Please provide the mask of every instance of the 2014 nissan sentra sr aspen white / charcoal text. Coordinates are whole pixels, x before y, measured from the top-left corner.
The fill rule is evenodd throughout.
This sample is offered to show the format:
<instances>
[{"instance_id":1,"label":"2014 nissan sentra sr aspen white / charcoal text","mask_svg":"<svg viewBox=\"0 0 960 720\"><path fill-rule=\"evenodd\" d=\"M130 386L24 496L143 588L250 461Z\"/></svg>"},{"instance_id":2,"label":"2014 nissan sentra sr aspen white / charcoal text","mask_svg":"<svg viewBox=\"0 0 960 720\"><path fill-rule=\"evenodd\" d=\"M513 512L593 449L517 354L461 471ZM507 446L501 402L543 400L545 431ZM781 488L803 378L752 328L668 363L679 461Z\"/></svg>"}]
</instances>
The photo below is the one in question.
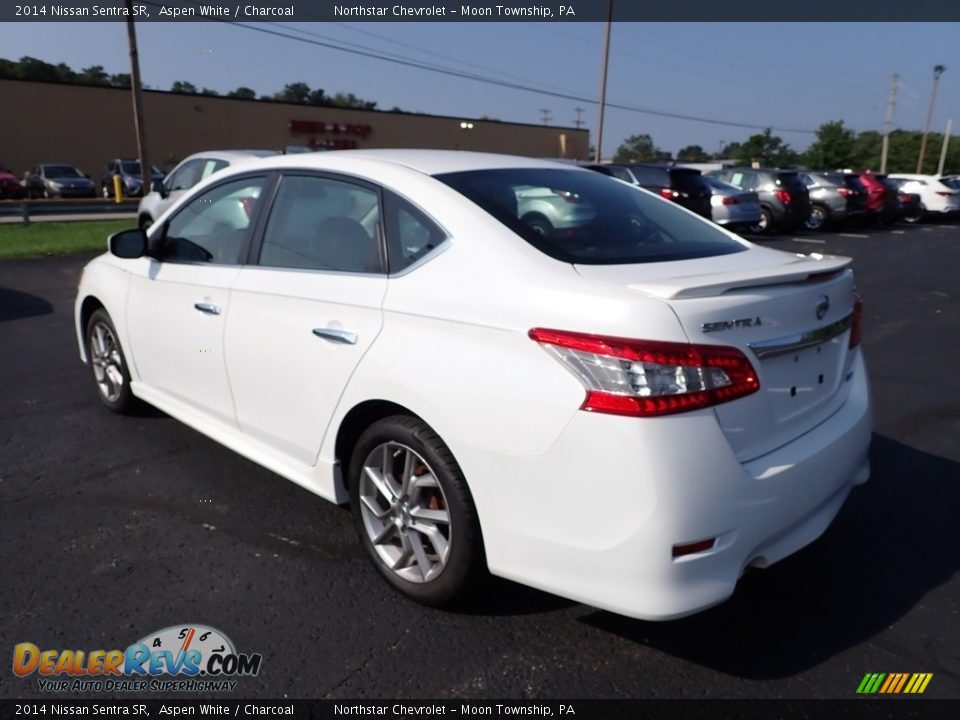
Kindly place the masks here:
<instances>
[{"instance_id":1,"label":"2014 nissan sentra sr aspen white / charcoal text","mask_svg":"<svg viewBox=\"0 0 960 720\"><path fill-rule=\"evenodd\" d=\"M105 406L121 413L141 399L327 500L350 503L362 542L378 571L396 588L423 603L440 604L463 596L485 571L623 615L651 619L680 617L724 601L748 566L765 567L809 544L829 526L853 486L869 476L870 400L860 340L861 306L847 258L795 255L754 245L651 193L589 170L534 159L449 151L368 150L266 158L223 170L194 187L149 228L112 235L109 249L84 269L75 310L79 344ZM557 227L521 198L548 193L580 209Z\"/></svg>"}]
</instances>

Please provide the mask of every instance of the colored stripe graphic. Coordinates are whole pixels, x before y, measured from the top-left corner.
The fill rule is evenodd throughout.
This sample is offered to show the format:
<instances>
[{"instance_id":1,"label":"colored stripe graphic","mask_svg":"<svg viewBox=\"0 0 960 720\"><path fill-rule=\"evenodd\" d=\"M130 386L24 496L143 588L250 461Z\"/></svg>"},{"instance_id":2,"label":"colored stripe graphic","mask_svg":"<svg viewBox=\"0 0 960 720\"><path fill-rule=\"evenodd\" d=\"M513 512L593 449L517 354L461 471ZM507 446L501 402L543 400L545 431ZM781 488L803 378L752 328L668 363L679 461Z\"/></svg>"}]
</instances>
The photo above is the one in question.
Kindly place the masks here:
<instances>
[{"instance_id":1,"label":"colored stripe graphic","mask_svg":"<svg viewBox=\"0 0 960 720\"><path fill-rule=\"evenodd\" d=\"M933 673L866 673L857 688L856 694L923 694L932 679Z\"/></svg>"}]
</instances>

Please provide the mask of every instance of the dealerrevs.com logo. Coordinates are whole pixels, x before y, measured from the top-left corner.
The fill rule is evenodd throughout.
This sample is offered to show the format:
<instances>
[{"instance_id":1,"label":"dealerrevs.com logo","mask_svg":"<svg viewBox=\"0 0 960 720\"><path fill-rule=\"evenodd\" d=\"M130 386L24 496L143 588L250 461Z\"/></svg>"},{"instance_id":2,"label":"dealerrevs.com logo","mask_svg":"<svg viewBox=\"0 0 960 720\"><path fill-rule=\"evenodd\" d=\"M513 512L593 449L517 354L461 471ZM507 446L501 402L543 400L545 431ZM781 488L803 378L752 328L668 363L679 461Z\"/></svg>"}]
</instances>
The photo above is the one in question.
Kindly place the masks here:
<instances>
[{"instance_id":1,"label":"dealerrevs.com logo","mask_svg":"<svg viewBox=\"0 0 960 720\"><path fill-rule=\"evenodd\" d=\"M52 692L72 691L123 692L167 691L202 692L234 690L239 682L232 678L258 675L262 661L261 654L238 653L228 637L214 628L197 624L168 627L148 635L124 649L103 650L43 649L30 642L19 643L14 647L13 668L15 676L25 678L38 674L38 690Z\"/></svg>"}]
</instances>

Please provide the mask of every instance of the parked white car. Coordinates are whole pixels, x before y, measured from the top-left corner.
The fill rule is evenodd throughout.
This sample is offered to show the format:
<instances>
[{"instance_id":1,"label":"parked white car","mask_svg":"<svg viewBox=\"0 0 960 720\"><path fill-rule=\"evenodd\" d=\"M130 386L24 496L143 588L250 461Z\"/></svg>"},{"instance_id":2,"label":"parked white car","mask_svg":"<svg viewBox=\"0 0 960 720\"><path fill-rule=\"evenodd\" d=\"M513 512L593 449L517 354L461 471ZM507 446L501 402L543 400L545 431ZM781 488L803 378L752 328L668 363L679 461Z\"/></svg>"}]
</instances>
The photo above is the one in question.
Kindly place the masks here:
<instances>
[{"instance_id":1,"label":"parked white car","mask_svg":"<svg viewBox=\"0 0 960 720\"><path fill-rule=\"evenodd\" d=\"M155 181L150 191L144 195L138 206L138 225L142 228L147 228L188 190L214 173L240 161L276 155L277 151L265 150L225 150L200 152L189 156L182 161L161 181Z\"/></svg>"},{"instance_id":2,"label":"parked white car","mask_svg":"<svg viewBox=\"0 0 960 720\"><path fill-rule=\"evenodd\" d=\"M440 605L464 594L485 571L624 615L657 620L690 614L725 600L747 567L767 567L823 534L853 487L869 478L870 398L860 338L861 308L848 258L787 253L751 244L667 200L594 171L528 158L447 151L365 150L268 158L225 169L201 182L149 228L118 233L83 272L74 313L79 346L104 406L123 413L140 399L330 501L351 504L361 541L378 571L396 588L421 602ZM574 195L593 209L593 220L548 237L522 221L517 192L539 187Z\"/></svg>"},{"instance_id":3,"label":"parked white car","mask_svg":"<svg viewBox=\"0 0 960 720\"><path fill-rule=\"evenodd\" d=\"M889 178L896 181L903 192L916 194L920 196L924 214L935 215L941 215L954 214L960 212L960 192L939 176L919 174L889 174Z\"/></svg>"}]
</instances>

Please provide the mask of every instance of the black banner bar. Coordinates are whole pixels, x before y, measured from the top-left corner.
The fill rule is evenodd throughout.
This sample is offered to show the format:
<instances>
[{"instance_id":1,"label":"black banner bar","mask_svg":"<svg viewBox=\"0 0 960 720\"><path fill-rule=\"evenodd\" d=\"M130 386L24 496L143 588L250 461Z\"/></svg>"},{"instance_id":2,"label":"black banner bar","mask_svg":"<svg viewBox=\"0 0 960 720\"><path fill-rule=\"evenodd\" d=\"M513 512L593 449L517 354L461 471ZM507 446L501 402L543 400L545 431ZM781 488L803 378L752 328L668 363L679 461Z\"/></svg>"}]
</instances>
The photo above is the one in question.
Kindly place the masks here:
<instances>
[{"instance_id":1,"label":"black banner bar","mask_svg":"<svg viewBox=\"0 0 960 720\"><path fill-rule=\"evenodd\" d=\"M608 20L608 0L486 0L449 2L444 0L214 0L208 3L196 0L133 0L133 18L140 22L486 22L596 22ZM868 13L863 3L838 3L833 0L806 0L796 3L778 3L767 0L687 0L677 3L636 0L613 0L613 19L619 22L698 21L735 23L765 21L810 21L863 23L868 15L871 22L960 21L960 3L941 0L871 3ZM0 3L0 22L84 22L125 21L128 15L124 0L63 0L28 2L17 1Z\"/></svg>"},{"instance_id":2,"label":"black banner bar","mask_svg":"<svg viewBox=\"0 0 960 720\"><path fill-rule=\"evenodd\" d=\"M202 700L106 700L64 699L0 701L0 720L22 720L29 718L129 717L142 718L222 717L227 718L296 718L304 720L343 720L359 718L495 718L501 720L551 718L569 720L762 720L813 720L822 718L865 719L871 720L955 717L956 703L948 700L898 699L809 700L803 701L761 700L461 700L412 701L408 700L337 700L297 701L220 699Z\"/></svg>"}]
</instances>

